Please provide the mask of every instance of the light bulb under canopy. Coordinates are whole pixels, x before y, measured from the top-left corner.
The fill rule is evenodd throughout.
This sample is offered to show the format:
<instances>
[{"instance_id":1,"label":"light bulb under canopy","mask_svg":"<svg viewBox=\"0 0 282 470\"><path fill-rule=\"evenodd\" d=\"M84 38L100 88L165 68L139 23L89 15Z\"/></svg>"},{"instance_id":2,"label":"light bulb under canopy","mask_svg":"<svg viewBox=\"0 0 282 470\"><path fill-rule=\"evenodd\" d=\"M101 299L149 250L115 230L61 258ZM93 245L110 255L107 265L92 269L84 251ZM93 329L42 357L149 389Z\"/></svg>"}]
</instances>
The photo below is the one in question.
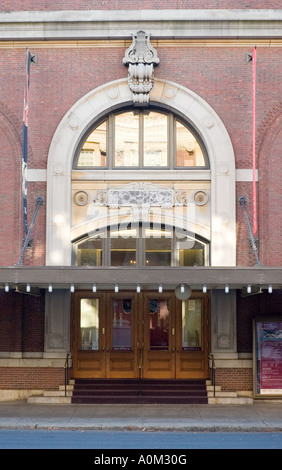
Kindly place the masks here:
<instances>
[{"instance_id":1,"label":"light bulb under canopy","mask_svg":"<svg viewBox=\"0 0 282 470\"><path fill-rule=\"evenodd\" d=\"M175 294L177 299L182 300L186 300L190 298L192 293L191 287L186 284L179 284L175 289Z\"/></svg>"}]
</instances>

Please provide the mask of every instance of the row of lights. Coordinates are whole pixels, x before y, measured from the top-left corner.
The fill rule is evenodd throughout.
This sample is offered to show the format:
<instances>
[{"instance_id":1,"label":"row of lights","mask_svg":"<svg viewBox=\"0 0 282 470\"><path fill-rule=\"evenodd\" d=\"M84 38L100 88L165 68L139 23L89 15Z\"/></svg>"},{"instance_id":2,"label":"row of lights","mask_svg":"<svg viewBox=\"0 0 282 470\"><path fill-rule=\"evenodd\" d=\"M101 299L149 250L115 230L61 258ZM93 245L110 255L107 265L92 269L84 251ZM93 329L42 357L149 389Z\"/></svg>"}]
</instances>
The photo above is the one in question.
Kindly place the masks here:
<instances>
[{"instance_id":1,"label":"row of lights","mask_svg":"<svg viewBox=\"0 0 282 470\"><path fill-rule=\"evenodd\" d=\"M180 290L181 294L185 292L185 284L181 284ZM249 284L247 287L247 293L251 294L252 290L252 286ZM115 283L114 290L117 294L119 291L119 285ZM136 292L139 293L141 292L141 285L137 284L136 288ZM31 291L31 287L29 283L27 283L26 288L26 292L30 292ZM97 285L93 283L92 290L94 293L97 292ZM163 285L159 284L158 290L160 294L161 293L163 292ZM70 288L70 292L73 293L75 290L75 285L71 284ZM207 292L207 286L208 285L204 284L202 289L204 294L205 293ZM47 290L51 293L53 291L53 287L50 283ZM9 285L7 282L5 285L5 292L9 292ZM225 286L225 293L229 293L229 286L227 283ZM273 289L271 284L268 288L268 293L272 293Z\"/></svg>"}]
</instances>

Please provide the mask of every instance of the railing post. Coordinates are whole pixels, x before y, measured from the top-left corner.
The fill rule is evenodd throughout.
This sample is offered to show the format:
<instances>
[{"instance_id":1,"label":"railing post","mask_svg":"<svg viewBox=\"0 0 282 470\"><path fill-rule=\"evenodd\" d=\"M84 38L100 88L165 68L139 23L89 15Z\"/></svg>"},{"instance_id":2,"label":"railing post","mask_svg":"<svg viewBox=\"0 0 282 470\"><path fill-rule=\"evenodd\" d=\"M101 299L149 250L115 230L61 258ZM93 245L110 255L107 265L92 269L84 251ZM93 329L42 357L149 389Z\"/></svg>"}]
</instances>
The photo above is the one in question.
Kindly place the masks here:
<instances>
[{"instance_id":1,"label":"railing post","mask_svg":"<svg viewBox=\"0 0 282 470\"><path fill-rule=\"evenodd\" d=\"M214 388L214 398L215 396L216 385L215 372L216 367L215 364L214 355L212 353L209 356L210 361L211 359L211 374L212 384Z\"/></svg>"},{"instance_id":2,"label":"railing post","mask_svg":"<svg viewBox=\"0 0 282 470\"><path fill-rule=\"evenodd\" d=\"M67 353L67 354L64 367L65 369L65 398L67 395L67 386L68 378L69 362L69 357L71 354L72 353Z\"/></svg>"}]
</instances>

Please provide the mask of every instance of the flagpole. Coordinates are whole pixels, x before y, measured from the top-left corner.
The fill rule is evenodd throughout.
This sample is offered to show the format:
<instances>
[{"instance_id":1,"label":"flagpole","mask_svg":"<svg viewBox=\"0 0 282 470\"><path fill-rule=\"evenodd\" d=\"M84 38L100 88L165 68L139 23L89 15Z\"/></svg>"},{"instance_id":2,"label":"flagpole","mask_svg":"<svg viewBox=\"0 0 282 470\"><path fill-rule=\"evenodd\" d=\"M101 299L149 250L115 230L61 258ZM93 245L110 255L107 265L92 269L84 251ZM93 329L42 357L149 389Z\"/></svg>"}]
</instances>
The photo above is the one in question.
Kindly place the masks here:
<instances>
[{"instance_id":1,"label":"flagpole","mask_svg":"<svg viewBox=\"0 0 282 470\"><path fill-rule=\"evenodd\" d=\"M256 184L256 47L254 47L252 55L252 100L253 104L252 119L253 122L252 127L252 156L253 178L253 234L255 235L257 231L257 207Z\"/></svg>"}]
</instances>

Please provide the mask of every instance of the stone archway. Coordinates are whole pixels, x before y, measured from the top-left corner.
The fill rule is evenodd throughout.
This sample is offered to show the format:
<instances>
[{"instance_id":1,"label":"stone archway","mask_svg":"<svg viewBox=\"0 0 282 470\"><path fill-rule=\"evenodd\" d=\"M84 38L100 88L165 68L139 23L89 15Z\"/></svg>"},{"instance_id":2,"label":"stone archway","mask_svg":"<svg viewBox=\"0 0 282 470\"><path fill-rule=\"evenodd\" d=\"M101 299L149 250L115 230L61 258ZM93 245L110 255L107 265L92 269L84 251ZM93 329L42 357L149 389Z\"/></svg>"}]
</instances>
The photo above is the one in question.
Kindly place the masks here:
<instances>
[{"instance_id":1,"label":"stone archway","mask_svg":"<svg viewBox=\"0 0 282 470\"><path fill-rule=\"evenodd\" d=\"M76 149L82 137L100 115L132 102L132 97L126 78L114 82L108 83L90 92L79 100L62 119L53 137L49 151L47 173L47 214L46 265L71 265L71 178L72 164ZM223 123L213 109L200 97L190 90L172 82L156 79L150 97L151 102L158 103L178 112L197 129L208 151L211 171L211 266L236 266L235 202L235 163L233 149L229 136Z\"/></svg>"}]
</instances>

